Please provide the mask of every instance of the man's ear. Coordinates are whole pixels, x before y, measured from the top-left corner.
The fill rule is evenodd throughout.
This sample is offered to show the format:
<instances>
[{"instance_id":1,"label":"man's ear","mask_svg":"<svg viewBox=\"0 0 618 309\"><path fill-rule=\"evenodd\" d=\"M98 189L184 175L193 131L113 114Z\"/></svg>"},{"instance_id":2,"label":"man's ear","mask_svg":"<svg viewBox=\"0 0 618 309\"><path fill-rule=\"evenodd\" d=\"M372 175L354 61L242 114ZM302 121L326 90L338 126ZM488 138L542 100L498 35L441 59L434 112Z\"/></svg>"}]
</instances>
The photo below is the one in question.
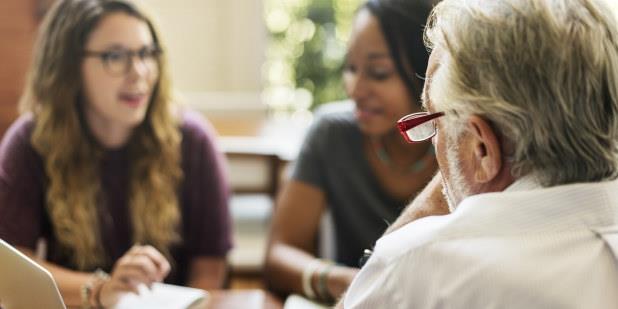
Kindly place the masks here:
<instances>
[{"instance_id":1,"label":"man's ear","mask_svg":"<svg viewBox=\"0 0 618 309\"><path fill-rule=\"evenodd\" d=\"M476 167L473 176L475 181L479 183L488 183L498 176L501 170L503 162L502 161L501 146L498 138L491 125L484 119L475 115L471 115L468 120L469 133L471 137L471 147L473 159Z\"/></svg>"}]
</instances>

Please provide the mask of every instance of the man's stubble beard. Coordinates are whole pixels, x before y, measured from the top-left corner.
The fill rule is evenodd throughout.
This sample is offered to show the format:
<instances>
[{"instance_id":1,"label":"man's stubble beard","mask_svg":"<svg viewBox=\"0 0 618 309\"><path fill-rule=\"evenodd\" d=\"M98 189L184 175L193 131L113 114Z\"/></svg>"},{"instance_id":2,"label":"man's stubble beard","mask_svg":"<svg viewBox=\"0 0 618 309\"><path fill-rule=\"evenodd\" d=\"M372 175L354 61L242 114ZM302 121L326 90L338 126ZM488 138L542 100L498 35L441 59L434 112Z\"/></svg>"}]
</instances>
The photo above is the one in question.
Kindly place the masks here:
<instances>
[{"instance_id":1,"label":"man's stubble beard","mask_svg":"<svg viewBox=\"0 0 618 309\"><path fill-rule=\"evenodd\" d=\"M443 180L442 192L448 204L451 213L455 210L459 202L469 195L470 190L468 184L466 183L462 173L460 157L459 155L458 138L452 138L448 137L446 143L446 155L448 167L448 175L443 175L442 182Z\"/></svg>"}]
</instances>

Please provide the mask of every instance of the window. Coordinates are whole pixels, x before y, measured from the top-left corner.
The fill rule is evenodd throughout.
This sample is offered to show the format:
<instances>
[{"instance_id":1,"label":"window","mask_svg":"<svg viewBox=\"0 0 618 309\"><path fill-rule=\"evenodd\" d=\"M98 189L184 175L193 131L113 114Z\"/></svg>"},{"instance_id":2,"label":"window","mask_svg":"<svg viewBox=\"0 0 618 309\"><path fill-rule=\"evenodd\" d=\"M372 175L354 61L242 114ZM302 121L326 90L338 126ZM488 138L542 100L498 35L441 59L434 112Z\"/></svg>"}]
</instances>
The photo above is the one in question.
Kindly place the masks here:
<instances>
[{"instance_id":1,"label":"window","mask_svg":"<svg viewBox=\"0 0 618 309\"><path fill-rule=\"evenodd\" d=\"M346 46L355 11L363 1L359 0L265 0L265 19L269 37L265 63L262 72L265 85L263 100L273 111L286 113L307 111L322 103L346 98L341 78L341 68Z\"/></svg>"}]
</instances>

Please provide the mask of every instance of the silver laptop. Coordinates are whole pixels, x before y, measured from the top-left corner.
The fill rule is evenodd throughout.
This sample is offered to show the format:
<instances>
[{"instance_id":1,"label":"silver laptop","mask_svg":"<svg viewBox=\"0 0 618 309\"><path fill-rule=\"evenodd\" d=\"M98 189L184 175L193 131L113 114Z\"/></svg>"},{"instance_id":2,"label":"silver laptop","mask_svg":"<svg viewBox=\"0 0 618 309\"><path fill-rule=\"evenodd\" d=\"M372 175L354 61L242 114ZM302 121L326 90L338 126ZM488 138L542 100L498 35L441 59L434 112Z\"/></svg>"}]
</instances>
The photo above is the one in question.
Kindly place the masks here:
<instances>
[{"instance_id":1,"label":"silver laptop","mask_svg":"<svg viewBox=\"0 0 618 309\"><path fill-rule=\"evenodd\" d=\"M58 289L50 273L42 267L4 241L0 239L0 306L4 309L31 309L35 308L58 309L66 309Z\"/></svg>"}]
</instances>

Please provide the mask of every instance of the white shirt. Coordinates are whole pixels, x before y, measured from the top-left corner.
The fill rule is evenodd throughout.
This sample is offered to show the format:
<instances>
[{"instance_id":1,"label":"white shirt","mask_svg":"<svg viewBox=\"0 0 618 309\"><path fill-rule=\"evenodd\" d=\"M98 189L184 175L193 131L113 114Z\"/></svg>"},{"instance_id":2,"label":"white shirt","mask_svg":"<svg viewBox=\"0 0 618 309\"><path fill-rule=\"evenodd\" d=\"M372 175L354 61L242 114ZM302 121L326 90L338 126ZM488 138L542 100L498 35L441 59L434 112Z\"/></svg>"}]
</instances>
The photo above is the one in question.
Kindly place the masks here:
<instances>
[{"instance_id":1,"label":"white shirt","mask_svg":"<svg viewBox=\"0 0 618 309\"><path fill-rule=\"evenodd\" d=\"M344 308L541 308L545 309L554 308L618 308L618 181L580 184L531 189L529 184L519 181L504 192L477 195L466 198L452 214L419 219L379 239L369 260L352 282L344 300Z\"/></svg>"}]
</instances>

